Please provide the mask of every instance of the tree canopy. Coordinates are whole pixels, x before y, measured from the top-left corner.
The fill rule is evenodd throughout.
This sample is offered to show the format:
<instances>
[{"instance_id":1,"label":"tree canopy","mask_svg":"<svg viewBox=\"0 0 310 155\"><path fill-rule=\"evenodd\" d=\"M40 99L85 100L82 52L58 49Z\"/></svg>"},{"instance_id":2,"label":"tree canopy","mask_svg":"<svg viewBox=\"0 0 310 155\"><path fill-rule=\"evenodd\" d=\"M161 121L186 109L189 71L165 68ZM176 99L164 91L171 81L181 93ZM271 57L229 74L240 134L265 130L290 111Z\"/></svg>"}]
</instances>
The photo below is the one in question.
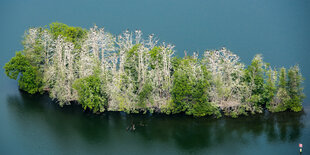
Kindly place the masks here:
<instances>
[{"instance_id":1,"label":"tree canopy","mask_svg":"<svg viewBox=\"0 0 310 155\"><path fill-rule=\"evenodd\" d=\"M222 114L233 117L250 114L261 113L266 109L272 112L279 112L288 110L297 112L302 110L302 104L304 97L302 84L303 78L297 65L288 69L282 68L278 69L263 61L262 55L256 55L248 66L242 63L237 55L225 48L205 51L201 58L195 53L182 58L174 57L174 46L166 43L160 43L151 35L144 39L140 29L133 32L126 31L120 35L115 36L96 25L88 30L78 27L74 27L61 23L54 23L44 27L31 28L25 32L23 43L24 49L16 54L4 67L6 75L12 79L18 80L19 88L31 94L47 91L51 97L58 102L61 107L74 101L78 101L84 109L88 109L96 113L107 111L124 111L129 113L148 112L159 112L169 114L183 113L197 117L212 115L218 117Z\"/></svg>"}]
</instances>

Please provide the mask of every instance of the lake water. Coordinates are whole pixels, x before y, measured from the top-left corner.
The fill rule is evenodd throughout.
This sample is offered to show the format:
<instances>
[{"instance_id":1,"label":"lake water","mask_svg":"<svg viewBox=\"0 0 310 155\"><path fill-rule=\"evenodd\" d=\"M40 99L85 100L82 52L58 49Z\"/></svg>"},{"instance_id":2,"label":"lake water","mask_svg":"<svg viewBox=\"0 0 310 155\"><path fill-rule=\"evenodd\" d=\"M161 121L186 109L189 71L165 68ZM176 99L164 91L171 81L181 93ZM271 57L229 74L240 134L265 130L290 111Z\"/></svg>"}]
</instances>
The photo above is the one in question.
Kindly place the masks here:
<instances>
[{"instance_id":1,"label":"lake water","mask_svg":"<svg viewBox=\"0 0 310 155\"><path fill-rule=\"evenodd\" d=\"M310 92L310 2L305 0L233 0L195 0L191 1L181 0L133 0L129 1L111 0L91 0L87 1L77 0L66 1L58 0L49 1L29 0L22 1L14 0L1 0L0 5L0 102L0 154L157 154L161 153L166 154L298 154L298 143L304 143L304 154L310 154L310 101L307 97L304 102L304 112L294 113L261 114L237 119L227 118L214 119L210 118L195 118L178 115L173 116L159 115L127 115L123 113L105 113L101 115L94 115L84 111L77 105L60 108L46 95L30 95L18 90L17 81L11 80L5 76L3 66L17 51L22 49L21 41L24 31L31 26L42 26L57 21L70 25L88 28L96 24L100 27L104 26L106 30L114 34L118 34L127 29L131 30L140 29L146 34L154 33L160 40L176 45L176 55L183 56L184 49L190 52L197 51L201 54L206 49L214 49L224 46L240 56L243 62L248 64L257 52L263 54L264 60L277 67L287 67L298 63L305 78L305 94L309 96ZM133 123L136 124L136 132L130 132L125 129Z\"/></svg>"}]
</instances>

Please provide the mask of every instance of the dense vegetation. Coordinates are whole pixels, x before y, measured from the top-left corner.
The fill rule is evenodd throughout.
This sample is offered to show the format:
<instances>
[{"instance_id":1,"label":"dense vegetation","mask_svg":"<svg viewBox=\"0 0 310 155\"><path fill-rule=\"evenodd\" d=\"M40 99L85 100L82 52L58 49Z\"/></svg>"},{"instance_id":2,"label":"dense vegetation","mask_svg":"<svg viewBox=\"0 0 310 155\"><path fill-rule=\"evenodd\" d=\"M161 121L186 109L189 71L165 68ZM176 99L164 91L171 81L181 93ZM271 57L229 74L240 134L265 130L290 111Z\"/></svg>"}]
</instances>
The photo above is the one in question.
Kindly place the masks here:
<instances>
[{"instance_id":1,"label":"dense vegetation","mask_svg":"<svg viewBox=\"0 0 310 155\"><path fill-rule=\"evenodd\" d=\"M225 48L205 51L203 56L200 60L195 52L192 56L186 56L182 58L172 57L174 53L173 46L164 43L160 44L150 35L145 41L142 37L142 33L138 30L133 33L128 31L116 37L95 26L88 31L79 27L70 27L61 23L53 23L46 27L30 28L25 34L23 42L24 50L19 52L4 66L6 75L13 79L18 79L19 88L31 94L46 92L62 106L73 101L78 101L84 109L88 109L94 112L113 111L124 111L129 113L148 112L160 112L168 114L183 113L195 116L213 115L219 117L223 114L234 117L251 113L261 113L266 109L272 112L277 112L289 110L297 112L302 110L302 102L304 97L302 85L303 79L298 66L293 66L287 70L283 68L277 69L264 62L261 55L256 55L249 66L245 67L240 61L238 56Z\"/></svg>"}]
</instances>

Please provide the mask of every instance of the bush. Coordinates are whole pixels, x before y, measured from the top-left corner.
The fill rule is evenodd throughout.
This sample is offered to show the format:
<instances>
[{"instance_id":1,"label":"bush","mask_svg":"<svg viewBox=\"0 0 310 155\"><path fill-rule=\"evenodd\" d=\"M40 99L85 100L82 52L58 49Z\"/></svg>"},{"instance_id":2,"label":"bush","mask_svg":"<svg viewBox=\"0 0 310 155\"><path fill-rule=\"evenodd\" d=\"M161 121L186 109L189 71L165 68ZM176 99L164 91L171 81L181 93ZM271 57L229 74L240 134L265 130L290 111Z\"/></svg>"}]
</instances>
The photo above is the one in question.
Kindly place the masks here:
<instances>
[{"instance_id":1,"label":"bush","mask_svg":"<svg viewBox=\"0 0 310 155\"><path fill-rule=\"evenodd\" d=\"M104 112L106 107L108 106L108 98L103 88L101 87L105 84L104 83L97 75L92 75L87 77L79 79L78 79L74 82L73 87L76 91L77 89L79 99L78 100L84 109L84 110L88 108L94 112L95 113L99 111L100 112Z\"/></svg>"}]
</instances>

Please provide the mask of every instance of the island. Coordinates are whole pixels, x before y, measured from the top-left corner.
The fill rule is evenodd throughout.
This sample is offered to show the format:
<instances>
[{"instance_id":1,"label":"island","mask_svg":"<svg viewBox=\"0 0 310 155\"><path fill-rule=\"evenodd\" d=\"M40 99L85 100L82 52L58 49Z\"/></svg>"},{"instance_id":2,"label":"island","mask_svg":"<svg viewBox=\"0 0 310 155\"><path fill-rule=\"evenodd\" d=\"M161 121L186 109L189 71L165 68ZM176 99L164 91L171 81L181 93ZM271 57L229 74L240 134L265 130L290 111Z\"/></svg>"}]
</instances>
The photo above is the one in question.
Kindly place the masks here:
<instances>
[{"instance_id":1,"label":"island","mask_svg":"<svg viewBox=\"0 0 310 155\"><path fill-rule=\"evenodd\" d=\"M173 114L182 113L196 117L201 117L209 115L217 117L224 115L235 118L239 116L265 112L265 111L274 112L290 111L297 112L302 111L302 103L305 96L303 92L303 79L298 64L289 68L276 68L263 61L262 55L256 55L248 66L241 62L238 56L226 48L207 50L200 56L195 52L191 55L186 55L182 58L174 56L174 46L166 43L159 43L153 33L144 39L140 30L132 32L126 30L123 34L116 36L95 25L88 30L78 27L74 27L55 22L47 26L30 28L26 31L22 42L24 49L18 52L4 67L6 75L10 78L17 80L20 89L31 94L42 93L46 92L61 106L79 103L85 110L89 110L95 113L101 113L107 111L123 111L129 113L158 113Z\"/></svg>"}]
</instances>

